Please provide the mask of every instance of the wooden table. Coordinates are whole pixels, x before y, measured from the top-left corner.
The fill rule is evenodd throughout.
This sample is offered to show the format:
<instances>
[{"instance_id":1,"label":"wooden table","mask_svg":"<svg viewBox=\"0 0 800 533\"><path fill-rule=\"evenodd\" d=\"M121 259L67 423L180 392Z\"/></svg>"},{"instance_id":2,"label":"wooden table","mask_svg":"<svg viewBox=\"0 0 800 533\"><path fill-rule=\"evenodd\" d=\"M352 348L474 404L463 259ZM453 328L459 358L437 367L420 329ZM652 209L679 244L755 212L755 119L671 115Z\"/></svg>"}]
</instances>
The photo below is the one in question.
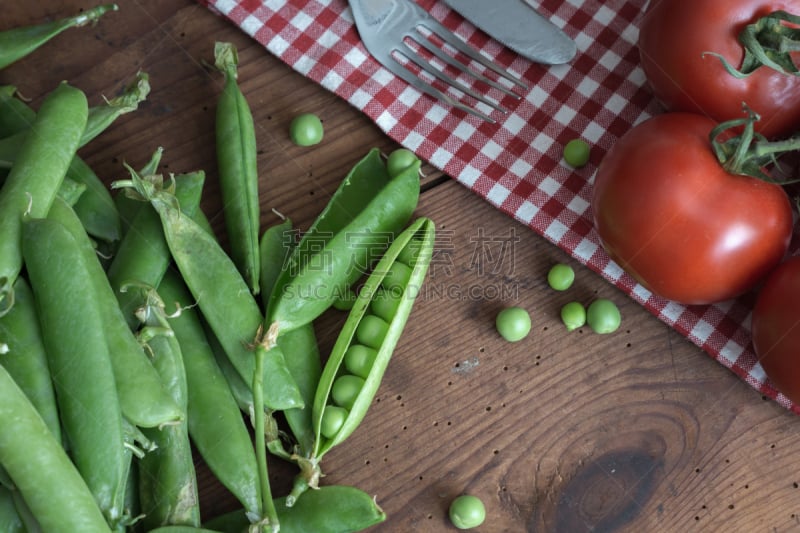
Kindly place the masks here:
<instances>
[{"instance_id":1,"label":"wooden table","mask_svg":"<svg viewBox=\"0 0 800 533\"><path fill-rule=\"evenodd\" d=\"M592 272L452 180L427 167L418 212L437 221L439 239L433 268L369 414L354 435L324 458L325 484L346 483L373 493L389 517L375 532L452 531L445 514L451 499L465 491L483 498L489 515L480 532L675 531L780 532L800 529L800 474L795 467L800 446L800 419L753 389ZM397 146L358 111L284 65L232 25L190 0L121 0L121 11L107 15L95 28L67 31L31 57L0 72L0 83L13 84L36 105L63 78L83 89L93 105L114 94L140 69L150 74L152 93L138 111L122 118L80 153L106 182L124 177L123 161L140 166L158 145L165 148L162 171L175 173L199 169L208 172L203 207L224 242L214 154L214 112L222 77L208 67L215 39L234 42L240 53L240 84L252 107L257 125L264 228L278 220L273 208L292 218L298 228L307 228L352 165L374 146L388 152ZM557 318L560 306L572 299L587 301L596 296L612 298L621 308L624 323L618 332L603 337L585 329L568 333ZM5 28L68 14L93 4L76 0L42 0L34 2L4 2L0 27ZM523 305L533 315L533 332L522 343L508 344L495 333L494 317L504 305ZM325 126L325 141L311 149L294 146L286 134L290 120L300 112L318 113ZM202 503L206 518L236 508L235 500L201 467ZM577 284L565 294L548 288L545 273L556 262L566 262L577 269ZM323 355L329 350L343 316L330 312L316 324ZM274 492L286 493L294 466L271 461Z\"/></svg>"}]
</instances>

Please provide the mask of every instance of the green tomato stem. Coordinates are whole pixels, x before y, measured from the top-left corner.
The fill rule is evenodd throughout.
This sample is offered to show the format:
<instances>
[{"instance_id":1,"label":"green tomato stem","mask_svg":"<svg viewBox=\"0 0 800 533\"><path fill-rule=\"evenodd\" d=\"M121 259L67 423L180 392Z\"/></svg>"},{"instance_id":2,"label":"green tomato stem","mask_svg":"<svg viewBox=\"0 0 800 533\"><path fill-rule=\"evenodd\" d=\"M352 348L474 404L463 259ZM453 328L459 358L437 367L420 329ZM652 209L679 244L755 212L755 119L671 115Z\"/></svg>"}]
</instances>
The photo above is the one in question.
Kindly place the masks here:
<instances>
[{"instance_id":1,"label":"green tomato stem","mask_svg":"<svg viewBox=\"0 0 800 533\"><path fill-rule=\"evenodd\" d=\"M739 42L743 45L744 55L740 68L736 68L719 54L711 52L707 53L719 58L727 72L738 79L746 78L761 67L767 67L784 74L800 76L800 70L789 53L800 49L800 29L788 27L785 23L800 25L800 16L794 15L784 11L775 11L746 26L739 35Z\"/></svg>"},{"instance_id":2,"label":"green tomato stem","mask_svg":"<svg viewBox=\"0 0 800 533\"><path fill-rule=\"evenodd\" d=\"M778 157L789 152L800 150L800 136L794 136L783 140L771 141L754 131L754 123L761 118L753 111L744 105L747 117L723 122L718 125L710 132L709 139L714 153L726 172L731 174L748 176L783 185L793 183L799 180L790 180L778 181L763 169L769 166L777 164ZM741 133L724 141L719 140L723 133L734 128L742 128Z\"/></svg>"}]
</instances>

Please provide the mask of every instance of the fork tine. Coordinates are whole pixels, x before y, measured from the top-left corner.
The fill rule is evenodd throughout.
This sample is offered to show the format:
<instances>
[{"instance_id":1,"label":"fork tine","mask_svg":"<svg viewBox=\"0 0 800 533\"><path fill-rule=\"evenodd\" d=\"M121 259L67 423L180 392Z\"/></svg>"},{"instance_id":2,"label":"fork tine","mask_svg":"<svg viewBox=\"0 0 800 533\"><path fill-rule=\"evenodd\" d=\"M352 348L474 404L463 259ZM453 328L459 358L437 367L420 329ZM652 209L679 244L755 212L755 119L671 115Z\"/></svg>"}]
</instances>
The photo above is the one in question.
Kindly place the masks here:
<instances>
[{"instance_id":1,"label":"fork tine","mask_svg":"<svg viewBox=\"0 0 800 533\"><path fill-rule=\"evenodd\" d=\"M401 63L391 56L390 57L394 63L386 64L384 66L398 76L417 89L434 97L443 101L453 107L480 118L492 124L497 123L494 119L478 110L466 105L428 83L409 70ZM401 52L397 51L398 54L405 55Z\"/></svg>"},{"instance_id":2,"label":"fork tine","mask_svg":"<svg viewBox=\"0 0 800 533\"><path fill-rule=\"evenodd\" d=\"M477 100L505 114L509 112L497 103L478 93L468 87L456 79L433 67L423 58L409 48L408 50L402 52L398 50L396 51L411 61L424 71Z\"/></svg>"},{"instance_id":3,"label":"fork tine","mask_svg":"<svg viewBox=\"0 0 800 533\"><path fill-rule=\"evenodd\" d=\"M490 86L499 90L504 93L517 99L522 97L515 92L474 70L464 63L447 54L439 48L430 43L426 38L419 40L415 39L413 41L444 62L456 68L465 72Z\"/></svg>"},{"instance_id":4,"label":"fork tine","mask_svg":"<svg viewBox=\"0 0 800 533\"><path fill-rule=\"evenodd\" d=\"M486 67L520 87L526 90L529 89L528 85L523 81L491 61L469 46L455 34L446 28L431 17L428 17L424 20L419 22L418 25L439 36L445 42L449 45L468 56L475 61Z\"/></svg>"}]
</instances>

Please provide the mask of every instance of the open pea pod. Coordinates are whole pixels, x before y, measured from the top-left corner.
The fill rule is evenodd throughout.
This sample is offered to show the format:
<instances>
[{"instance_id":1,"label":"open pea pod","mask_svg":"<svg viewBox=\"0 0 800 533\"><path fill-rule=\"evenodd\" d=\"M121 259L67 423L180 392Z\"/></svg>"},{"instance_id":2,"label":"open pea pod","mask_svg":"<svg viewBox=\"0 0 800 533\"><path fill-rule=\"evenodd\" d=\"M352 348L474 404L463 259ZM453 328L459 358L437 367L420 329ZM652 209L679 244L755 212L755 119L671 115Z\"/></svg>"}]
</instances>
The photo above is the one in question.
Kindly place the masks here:
<instances>
[{"instance_id":1,"label":"open pea pod","mask_svg":"<svg viewBox=\"0 0 800 533\"><path fill-rule=\"evenodd\" d=\"M267 310L264 329L269 332L268 339L311 322L323 313L333 302L369 268L369 263L383 253L391 240L409 221L417 204L419 195L419 160L395 175L390 175L378 150L374 149L357 164L343 181L327 205L298 244L276 282Z\"/></svg>"},{"instance_id":2,"label":"open pea pod","mask_svg":"<svg viewBox=\"0 0 800 533\"><path fill-rule=\"evenodd\" d=\"M292 507L285 506L284 498L277 498L275 502L280 522L280 533L340 533L361 531L386 520L386 514L377 504L372 496L355 487L344 485L329 485L303 494ZM211 520L203 526L224 533L244 533L250 525L243 511L234 511Z\"/></svg>"},{"instance_id":3,"label":"open pea pod","mask_svg":"<svg viewBox=\"0 0 800 533\"><path fill-rule=\"evenodd\" d=\"M365 415L372 402L393 352L407 321L431 260L435 236L435 226L432 220L421 216L396 238L365 282L342 328L321 375L313 404L312 415L316 438L315 457L318 462L329 449L343 441L354 431ZM382 312L380 316L374 312L375 304L382 298L392 299L391 314ZM356 347L369 354L357 363L351 362L350 357ZM345 386L343 393L339 391L342 378L358 387Z\"/></svg>"}]
</instances>

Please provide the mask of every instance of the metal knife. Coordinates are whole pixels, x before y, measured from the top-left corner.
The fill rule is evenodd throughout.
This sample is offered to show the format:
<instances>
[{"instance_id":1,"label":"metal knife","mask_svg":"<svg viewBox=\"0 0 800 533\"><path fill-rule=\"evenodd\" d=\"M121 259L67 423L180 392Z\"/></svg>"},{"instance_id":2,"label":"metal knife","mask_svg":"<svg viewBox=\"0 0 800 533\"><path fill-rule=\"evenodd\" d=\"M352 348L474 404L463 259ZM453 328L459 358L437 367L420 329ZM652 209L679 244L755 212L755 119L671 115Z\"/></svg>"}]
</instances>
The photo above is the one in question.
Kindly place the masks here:
<instances>
[{"instance_id":1,"label":"metal knife","mask_svg":"<svg viewBox=\"0 0 800 533\"><path fill-rule=\"evenodd\" d=\"M537 12L527 0L444 0L447 5L480 29L510 49L532 61L545 64L561 64L569 62L576 55L577 49L575 42L558 27Z\"/></svg>"}]
</instances>

